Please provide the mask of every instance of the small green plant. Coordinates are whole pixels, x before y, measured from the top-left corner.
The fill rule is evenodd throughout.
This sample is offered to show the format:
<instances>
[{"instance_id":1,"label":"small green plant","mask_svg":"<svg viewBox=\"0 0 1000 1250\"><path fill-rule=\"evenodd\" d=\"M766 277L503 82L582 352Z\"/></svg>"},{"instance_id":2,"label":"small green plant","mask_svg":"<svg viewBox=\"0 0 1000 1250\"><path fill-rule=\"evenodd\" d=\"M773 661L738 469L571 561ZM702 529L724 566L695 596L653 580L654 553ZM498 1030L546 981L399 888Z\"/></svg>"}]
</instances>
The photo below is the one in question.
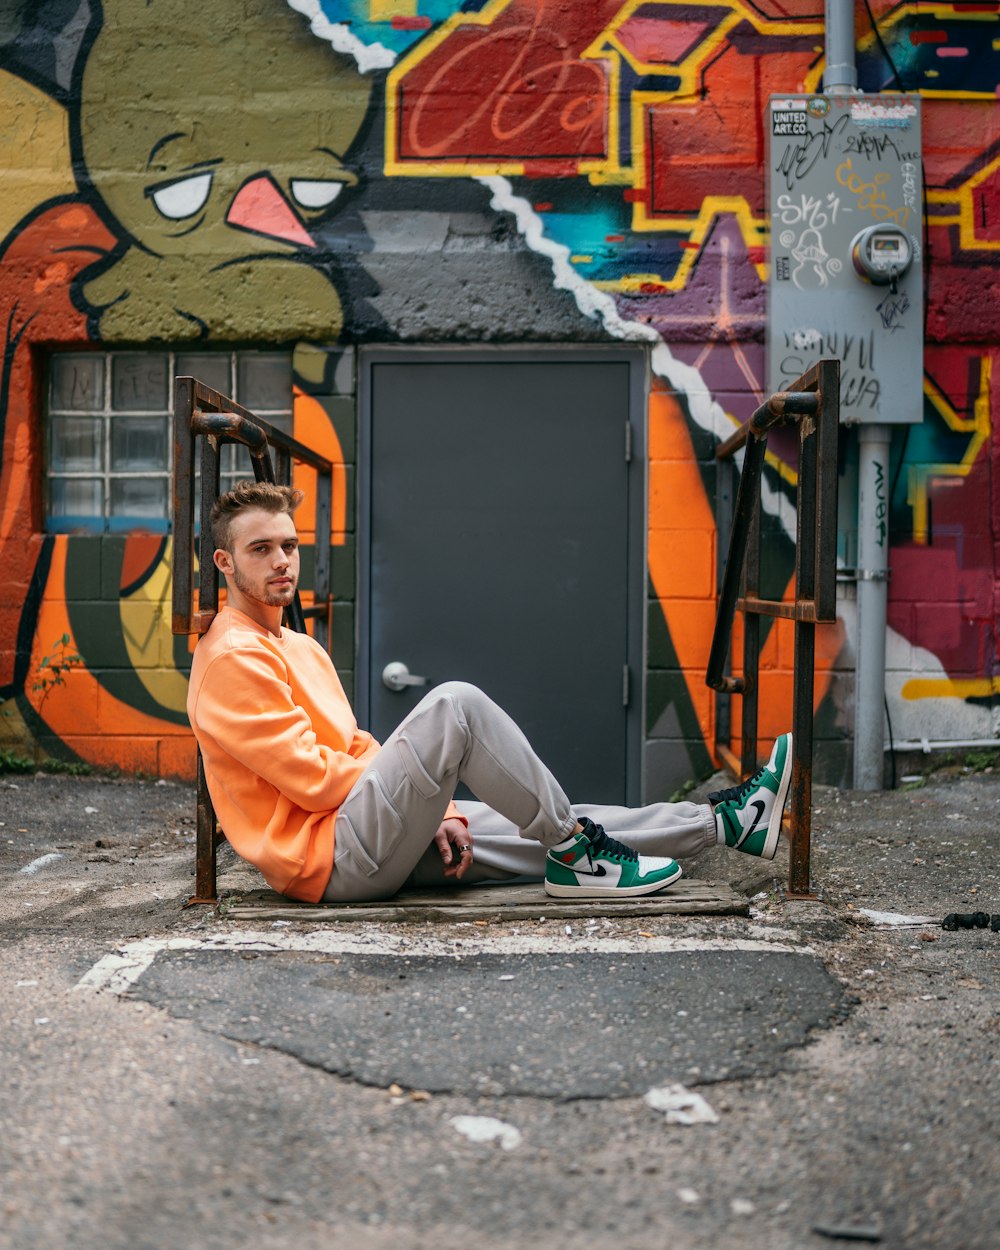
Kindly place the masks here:
<instances>
[{"instance_id":1,"label":"small green plant","mask_svg":"<svg viewBox=\"0 0 1000 1250\"><path fill-rule=\"evenodd\" d=\"M46 757L39 760L20 755L12 751L0 750L0 774L32 774L38 772L78 777L95 775L102 771L81 760L66 760L50 757Z\"/></svg>"},{"instance_id":2,"label":"small green plant","mask_svg":"<svg viewBox=\"0 0 1000 1250\"><path fill-rule=\"evenodd\" d=\"M17 773L21 774L34 772L36 768L34 760L7 750L0 750L0 773Z\"/></svg>"},{"instance_id":3,"label":"small green plant","mask_svg":"<svg viewBox=\"0 0 1000 1250\"><path fill-rule=\"evenodd\" d=\"M687 794L695 788L697 783L692 779L687 779L678 789L674 791L669 800L671 802L679 802L683 800Z\"/></svg>"},{"instance_id":4,"label":"small green plant","mask_svg":"<svg viewBox=\"0 0 1000 1250\"><path fill-rule=\"evenodd\" d=\"M48 757L37 765L38 770L46 773L73 776L92 776L98 771L95 767L81 760L64 760Z\"/></svg>"},{"instance_id":5,"label":"small green plant","mask_svg":"<svg viewBox=\"0 0 1000 1250\"><path fill-rule=\"evenodd\" d=\"M986 749L979 751L971 751L965 757L965 766L975 772L984 771L995 766L1000 755L1000 749Z\"/></svg>"},{"instance_id":6,"label":"small green plant","mask_svg":"<svg viewBox=\"0 0 1000 1250\"><path fill-rule=\"evenodd\" d=\"M43 692L38 707L39 713L52 689L59 685L66 685L63 674L84 663L84 657L71 647L72 638L65 632L53 645L51 649L40 661L36 679L32 686L34 692Z\"/></svg>"}]
</instances>

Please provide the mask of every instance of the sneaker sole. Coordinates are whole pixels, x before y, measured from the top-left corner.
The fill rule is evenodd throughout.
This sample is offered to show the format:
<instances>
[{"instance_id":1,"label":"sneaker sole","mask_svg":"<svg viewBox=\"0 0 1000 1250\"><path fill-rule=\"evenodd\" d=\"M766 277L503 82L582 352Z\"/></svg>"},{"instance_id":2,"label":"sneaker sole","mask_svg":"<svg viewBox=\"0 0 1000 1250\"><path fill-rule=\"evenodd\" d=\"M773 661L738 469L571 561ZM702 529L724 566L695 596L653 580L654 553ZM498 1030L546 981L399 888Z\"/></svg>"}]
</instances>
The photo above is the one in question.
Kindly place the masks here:
<instances>
[{"instance_id":1,"label":"sneaker sole","mask_svg":"<svg viewBox=\"0 0 1000 1250\"><path fill-rule=\"evenodd\" d=\"M759 854L760 858L770 860L774 858L779 841L783 814L791 779L793 738L789 733L785 763L780 780L773 809L768 824L767 833L763 847Z\"/></svg>"},{"instance_id":2,"label":"sneaker sole","mask_svg":"<svg viewBox=\"0 0 1000 1250\"><path fill-rule=\"evenodd\" d=\"M629 887L591 885L587 884L572 885L550 883L547 879L544 883L545 892L552 897L603 898L620 898L640 896L655 893L669 886L678 880L683 874L682 868L678 866L676 872L669 877L658 881Z\"/></svg>"}]
</instances>

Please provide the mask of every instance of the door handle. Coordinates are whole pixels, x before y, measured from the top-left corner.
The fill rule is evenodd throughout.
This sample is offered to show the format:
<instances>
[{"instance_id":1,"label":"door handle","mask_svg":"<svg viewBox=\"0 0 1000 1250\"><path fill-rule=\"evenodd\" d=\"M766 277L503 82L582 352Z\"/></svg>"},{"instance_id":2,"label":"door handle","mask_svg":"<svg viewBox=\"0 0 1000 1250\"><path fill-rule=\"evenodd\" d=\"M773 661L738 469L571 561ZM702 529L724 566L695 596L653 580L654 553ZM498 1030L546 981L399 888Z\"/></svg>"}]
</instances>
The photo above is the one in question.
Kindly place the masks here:
<instances>
[{"instance_id":1,"label":"door handle","mask_svg":"<svg viewBox=\"0 0 1000 1250\"><path fill-rule=\"evenodd\" d=\"M385 686L394 691L400 691L408 687L426 686L428 682L427 678L423 676L411 675L406 664L400 661L394 661L387 664L382 672L382 679Z\"/></svg>"}]
</instances>

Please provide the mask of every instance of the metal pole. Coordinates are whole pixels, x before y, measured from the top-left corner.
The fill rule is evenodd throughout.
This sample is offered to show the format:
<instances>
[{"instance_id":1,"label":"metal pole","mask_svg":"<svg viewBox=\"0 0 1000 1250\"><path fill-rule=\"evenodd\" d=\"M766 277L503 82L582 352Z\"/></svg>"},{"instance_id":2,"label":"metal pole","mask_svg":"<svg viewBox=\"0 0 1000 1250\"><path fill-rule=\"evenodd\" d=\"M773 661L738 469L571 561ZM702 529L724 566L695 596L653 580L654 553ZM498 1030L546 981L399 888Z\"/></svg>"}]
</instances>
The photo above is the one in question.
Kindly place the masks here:
<instances>
[{"instance_id":1,"label":"metal pole","mask_svg":"<svg viewBox=\"0 0 1000 1250\"><path fill-rule=\"evenodd\" d=\"M855 672L854 788L875 791L883 787L884 758L883 754L888 557L888 469L891 431L884 425L861 425L858 430L859 444L857 632ZM854 20L854 0L825 0L826 44L824 91L834 96L857 92Z\"/></svg>"},{"instance_id":2,"label":"metal pole","mask_svg":"<svg viewBox=\"0 0 1000 1250\"><path fill-rule=\"evenodd\" d=\"M825 0L826 62L823 78L824 92L832 95L853 93L857 88L857 75L855 57L854 22L854 0Z\"/></svg>"},{"instance_id":3,"label":"metal pole","mask_svg":"<svg viewBox=\"0 0 1000 1250\"><path fill-rule=\"evenodd\" d=\"M884 425L860 425L858 429L860 459L859 470L858 525L857 644L855 678L854 788L864 790L877 790L883 788L885 670L889 533L888 477L891 429Z\"/></svg>"}]
</instances>

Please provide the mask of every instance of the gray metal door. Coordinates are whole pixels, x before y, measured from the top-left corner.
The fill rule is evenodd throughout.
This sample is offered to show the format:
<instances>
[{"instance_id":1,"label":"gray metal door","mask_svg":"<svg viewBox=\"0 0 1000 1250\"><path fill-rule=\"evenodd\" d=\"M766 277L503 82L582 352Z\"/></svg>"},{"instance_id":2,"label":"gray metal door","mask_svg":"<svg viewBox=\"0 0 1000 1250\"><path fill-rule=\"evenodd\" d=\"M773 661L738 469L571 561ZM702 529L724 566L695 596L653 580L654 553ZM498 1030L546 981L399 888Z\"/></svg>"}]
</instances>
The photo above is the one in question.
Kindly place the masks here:
<instances>
[{"instance_id":1,"label":"gray metal door","mask_svg":"<svg viewBox=\"0 0 1000 1250\"><path fill-rule=\"evenodd\" d=\"M473 681L510 712L571 795L580 801L636 802L639 794L641 613L643 605L643 478L629 451L644 444L629 422L641 419L643 357L638 353L381 353L363 357L360 491L359 714L383 740L429 687L449 679ZM393 663L429 684L389 689L382 674Z\"/></svg>"}]
</instances>

